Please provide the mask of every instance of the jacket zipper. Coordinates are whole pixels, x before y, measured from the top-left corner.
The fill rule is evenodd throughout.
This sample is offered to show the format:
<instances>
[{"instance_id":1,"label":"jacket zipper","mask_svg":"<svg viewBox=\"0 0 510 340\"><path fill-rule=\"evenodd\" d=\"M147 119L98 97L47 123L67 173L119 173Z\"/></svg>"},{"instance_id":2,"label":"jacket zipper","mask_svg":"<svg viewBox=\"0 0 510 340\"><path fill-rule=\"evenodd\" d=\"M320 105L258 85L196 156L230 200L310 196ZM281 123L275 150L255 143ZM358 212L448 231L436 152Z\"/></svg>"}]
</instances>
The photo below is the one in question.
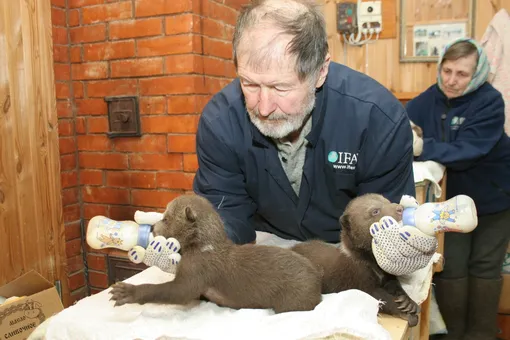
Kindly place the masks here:
<instances>
[{"instance_id":1,"label":"jacket zipper","mask_svg":"<svg viewBox=\"0 0 510 340\"><path fill-rule=\"evenodd\" d=\"M448 113L450 109L450 105L448 100L447 99L446 106L447 104L447 108L446 110L441 116L441 124L442 138L442 142L444 142L446 141L445 130L445 123L447 116Z\"/></svg>"}]
</instances>

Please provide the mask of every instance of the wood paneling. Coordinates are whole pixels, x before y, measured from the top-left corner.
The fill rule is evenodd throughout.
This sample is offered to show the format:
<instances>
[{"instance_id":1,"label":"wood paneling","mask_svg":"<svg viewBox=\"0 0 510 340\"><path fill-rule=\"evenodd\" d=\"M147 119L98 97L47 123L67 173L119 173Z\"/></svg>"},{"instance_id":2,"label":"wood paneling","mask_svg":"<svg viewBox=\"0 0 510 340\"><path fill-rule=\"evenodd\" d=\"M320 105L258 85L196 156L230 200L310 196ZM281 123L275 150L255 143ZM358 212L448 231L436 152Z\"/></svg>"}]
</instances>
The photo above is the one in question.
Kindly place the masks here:
<instances>
[{"instance_id":1,"label":"wood paneling","mask_svg":"<svg viewBox=\"0 0 510 340\"><path fill-rule=\"evenodd\" d=\"M51 14L50 1L30 0L0 0L0 204L0 247L2 254L0 258L0 284L3 284L34 268L50 281L61 280L64 291L68 288L64 269L65 259L65 240L64 236L60 178L60 165L51 35Z\"/></svg>"},{"instance_id":2,"label":"wood paneling","mask_svg":"<svg viewBox=\"0 0 510 340\"><path fill-rule=\"evenodd\" d=\"M431 85L436 81L436 63L400 63L399 48L400 32L397 28L397 38L381 39L374 43L359 47L355 46L344 46L342 40L336 30L336 4L340 0L318 0L323 6L326 19L330 52L333 60L347 65L352 68L369 75L394 92L421 92ZM510 0L476 0L475 11L475 38L480 39L485 31L489 22L499 9L504 8L510 11ZM397 10L396 22L398 27L400 12L400 0L384 0L382 4L384 13L384 6L396 6ZM453 3L457 0L446 0ZM440 2L445 0L436 0ZM389 1L393 3L388 5Z\"/></svg>"}]
</instances>

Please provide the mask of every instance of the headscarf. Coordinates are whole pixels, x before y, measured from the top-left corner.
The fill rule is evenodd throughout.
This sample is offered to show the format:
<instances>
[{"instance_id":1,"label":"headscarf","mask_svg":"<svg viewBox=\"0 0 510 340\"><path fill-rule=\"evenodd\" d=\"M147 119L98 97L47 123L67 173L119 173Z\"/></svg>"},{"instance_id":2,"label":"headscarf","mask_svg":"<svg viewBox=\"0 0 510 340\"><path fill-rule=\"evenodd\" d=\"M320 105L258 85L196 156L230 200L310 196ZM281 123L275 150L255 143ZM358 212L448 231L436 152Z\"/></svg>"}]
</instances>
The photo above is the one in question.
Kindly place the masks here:
<instances>
[{"instance_id":1,"label":"headscarf","mask_svg":"<svg viewBox=\"0 0 510 340\"><path fill-rule=\"evenodd\" d=\"M467 41L473 44L477 48L478 52L478 63L474 74L470 82L467 87L463 93L463 95L467 94L474 91L484 84L487 79L489 74L490 68L489 62L486 54L483 48L476 40L469 38L459 38L452 41L445 45L438 61L437 72L437 80L438 84L441 89L443 88L440 73L441 75L441 63L445 54L449 47L458 42L463 41Z\"/></svg>"}]
</instances>

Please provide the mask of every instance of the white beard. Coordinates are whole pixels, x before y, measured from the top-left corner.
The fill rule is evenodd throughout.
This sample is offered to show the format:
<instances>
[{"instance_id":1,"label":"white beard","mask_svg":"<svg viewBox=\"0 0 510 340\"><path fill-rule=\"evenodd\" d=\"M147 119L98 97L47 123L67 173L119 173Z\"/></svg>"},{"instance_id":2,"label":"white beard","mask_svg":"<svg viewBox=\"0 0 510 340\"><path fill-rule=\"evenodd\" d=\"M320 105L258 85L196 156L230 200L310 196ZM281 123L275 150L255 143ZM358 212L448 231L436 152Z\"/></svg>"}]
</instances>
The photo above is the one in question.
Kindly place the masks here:
<instances>
[{"instance_id":1,"label":"white beard","mask_svg":"<svg viewBox=\"0 0 510 340\"><path fill-rule=\"evenodd\" d=\"M315 88L312 93L310 92L300 109L300 113L296 114L287 114L279 112L273 113L266 117L261 117L257 109L251 110L247 109L251 121L264 136L276 139L284 138L293 132L298 130L302 127L304 122L315 106Z\"/></svg>"}]
</instances>

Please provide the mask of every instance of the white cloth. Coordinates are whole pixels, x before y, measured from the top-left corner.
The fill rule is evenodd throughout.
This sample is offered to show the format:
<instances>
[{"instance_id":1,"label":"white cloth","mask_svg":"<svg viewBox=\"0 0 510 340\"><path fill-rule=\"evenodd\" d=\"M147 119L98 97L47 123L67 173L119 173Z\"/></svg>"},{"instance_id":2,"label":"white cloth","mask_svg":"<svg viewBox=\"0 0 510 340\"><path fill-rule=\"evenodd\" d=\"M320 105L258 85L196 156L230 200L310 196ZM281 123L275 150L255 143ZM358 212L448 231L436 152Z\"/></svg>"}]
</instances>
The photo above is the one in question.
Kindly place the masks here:
<instances>
[{"instance_id":1,"label":"white cloth","mask_svg":"<svg viewBox=\"0 0 510 340\"><path fill-rule=\"evenodd\" d=\"M441 186L439 184L444 175L445 170L444 166L434 161L425 161L423 162L413 161L414 182L417 183L427 180L430 181L433 186L433 191L436 198L438 198L441 196L442 192Z\"/></svg>"},{"instance_id":2,"label":"white cloth","mask_svg":"<svg viewBox=\"0 0 510 340\"><path fill-rule=\"evenodd\" d=\"M107 290L81 300L75 305L69 307L47 321L45 337L52 340L69 339L95 340L138 339L155 339L164 335L182 339L223 339L270 339L276 336L280 339L314 339L340 333L365 339L391 340L390 334L377 321L379 302L367 294L357 290L350 290L335 294L323 295L323 301L312 311L275 314L272 310L243 309L237 310L221 307L209 302L199 302L184 306L147 304L143 305L132 304L114 308ZM166 282L173 279L173 275L162 271L156 267L151 267L124 281L134 284Z\"/></svg>"},{"instance_id":3,"label":"white cloth","mask_svg":"<svg viewBox=\"0 0 510 340\"><path fill-rule=\"evenodd\" d=\"M312 311L275 314L272 310L246 309L237 310L221 307L209 302L198 302L185 306L148 304L144 305L136 305L132 304L114 308L107 290L81 300L50 319L44 325L45 329L37 329L29 339L34 340L44 338L53 340L74 339L92 340L139 339L155 339L164 335L182 339L219 339L223 340L236 339L269 339L277 337L281 340L288 339L315 339L332 335L356 336L364 339L391 340L390 334L377 321L380 302L364 292L357 290L350 290L334 294L325 294L321 303ZM173 274L163 272L158 267L151 267L124 281L133 284L166 282L173 280ZM299 242L281 239L272 234L257 232L257 243L288 248Z\"/></svg>"},{"instance_id":4,"label":"white cloth","mask_svg":"<svg viewBox=\"0 0 510 340\"><path fill-rule=\"evenodd\" d=\"M505 103L505 132L510 136L510 15L506 9L500 9L492 19L482 37L480 41L486 52L490 65L490 69L489 82L501 93Z\"/></svg>"}]
</instances>

